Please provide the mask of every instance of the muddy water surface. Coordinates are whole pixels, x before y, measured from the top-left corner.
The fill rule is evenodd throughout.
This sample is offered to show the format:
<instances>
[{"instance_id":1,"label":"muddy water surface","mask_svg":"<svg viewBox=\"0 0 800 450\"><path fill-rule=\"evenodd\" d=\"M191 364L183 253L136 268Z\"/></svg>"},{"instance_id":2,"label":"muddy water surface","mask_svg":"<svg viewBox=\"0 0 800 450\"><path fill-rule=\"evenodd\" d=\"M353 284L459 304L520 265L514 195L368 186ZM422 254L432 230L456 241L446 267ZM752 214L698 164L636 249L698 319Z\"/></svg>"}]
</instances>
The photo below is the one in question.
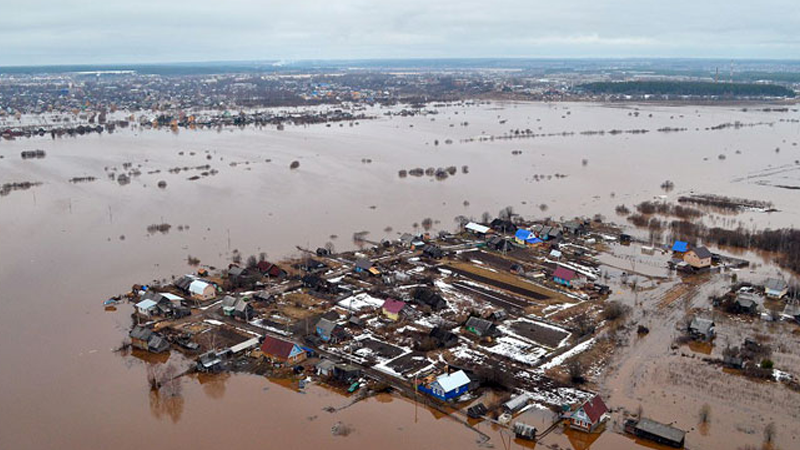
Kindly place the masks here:
<instances>
[{"instance_id":1,"label":"muddy water surface","mask_svg":"<svg viewBox=\"0 0 800 450\"><path fill-rule=\"evenodd\" d=\"M186 273L188 254L221 267L236 248L246 255L267 252L272 259L293 254L296 244L314 248L328 241L347 249L353 232L367 230L375 240L411 230L427 216L435 220L434 229L454 229L454 215L478 216L510 205L526 216L614 215L614 207L665 194L658 186L668 178L676 184L669 198L692 190L773 201L780 213L744 213L734 219L749 225L777 227L800 223L798 192L772 185L800 185L799 124L780 120L799 118L798 113L768 113L731 107L641 107L637 118L631 108L609 108L596 105L498 104L444 109L436 117L380 118L353 126L320 126L211 131L123 131L109 135L54 140L37 139L0 142L0 183L34 181L43 185L0 196L0 404L7 405L0 413L0 448L214 448L228 443L238 448L265 448L279 441L284 448L342 447L467 448L475 445L476 433L455 422L426 414L415 424L413 403L369 401L331 417L320 408L346 400L321 389L300 395L256 377L234 376L213 387L187 379L180 402L164 406L149 396L143 361L113 353L128 329L130 308L122 305L116 312L104 312L100 302L134 284ZM650 129L650 133L463 142L484 135L502 136L517 128L540 133L621 129ZM399 169L458 166L458 174L440 182L426 176L398 178ZM590 445L592 449L633 448L633 441L607 432ZM120 174L126 161L142 173L125 186L107 177L114 167ZM338 420L352 424L355 431L348 437L332 437L329 427ZM205 169L169 173L170 168L208 165L219 173L188 180ZM48 152L45 159L22 160L20 151L39 148ZM705 128L737 121L762 125L709 131ZM171 223L169 233L148 234L148 225ZM561 448L585 448L558 434ZM688 128L685 132L659 133L654 130L667 126ZM96 176L94 182L68 183L71 177ZM300 161L299 169L289 170L291 161Z\"/></svg>"}]
</instances>

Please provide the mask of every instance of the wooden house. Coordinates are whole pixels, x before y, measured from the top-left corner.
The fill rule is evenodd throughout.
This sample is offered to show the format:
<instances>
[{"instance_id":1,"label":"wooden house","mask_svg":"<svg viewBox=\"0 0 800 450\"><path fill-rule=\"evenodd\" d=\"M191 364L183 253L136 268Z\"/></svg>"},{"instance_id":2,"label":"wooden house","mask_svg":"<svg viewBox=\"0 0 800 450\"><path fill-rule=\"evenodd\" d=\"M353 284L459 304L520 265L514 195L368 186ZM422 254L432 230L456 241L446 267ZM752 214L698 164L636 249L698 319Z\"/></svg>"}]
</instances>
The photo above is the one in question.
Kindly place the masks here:
<instances>
[{"instance_id":1,"label":"wooden house","mask_svg":"<svg viewBox=\"0 0 800 450\"><path fill-rule=\"evenodd\" d=\"M402 310L406 307L406 303L402 301L389 298L384 301L382 308L382 312L384 316L393 321L399 321Z\"/></svg>"},{"instance_id":2,"label":"wooden house","mask_svg":"<svg viewBox=\"0 0 800 450\"><path fill-rule=\"evenodd\" d=\"M764 287L764 291L766 296L770 298L779 299L783 298L788 292L788 283L782 279L770 278L765 281Z\"/></svg>"},{"instance_id":3,"label":"wooden house","mask_svg":"<svg viewBox=\"0 0 800 450\"><path fill-rule=\"evenodd\" d=\"M274 361L293 365L301 362L306 359L307 355L305 351L298 345L288 341L270 336L266 336L261 346L261 350L264 356Z\"/></svg>"},{"instance_id":4,"label":"wooden house","mask_svg":"<svg viewBox=\"0 0 800 450\"><path fill-rule=\"evenodd\" d=\"M609 418L609 410L599 395L596 395L585 402L569 414L569 420L571 428L589 433L596 431L599 426Z\"/></svg>"},{"instance_id":5,"label":"wooden house","mask_svg":"<svg viewBox=\"0 0 800 450\"><path fill-rule=\"evenodd\" d=\"M562 266L558 266L553 273L553 279L556 283L561 284L565 286L570 287L577 276L576 272L573 271Z\"/></svg>"},{"instance_id":6,"label":"wooden house","mask_svg":"<svg viewBox=\"0 0 800 450\"><path fill-rule=\"evenodd\" d=\"M683 259L691 266L696 269L703 269L711 267L712 257L712 253L705 247L699 247L685 252Z\"/></svg>"}]
</instances>

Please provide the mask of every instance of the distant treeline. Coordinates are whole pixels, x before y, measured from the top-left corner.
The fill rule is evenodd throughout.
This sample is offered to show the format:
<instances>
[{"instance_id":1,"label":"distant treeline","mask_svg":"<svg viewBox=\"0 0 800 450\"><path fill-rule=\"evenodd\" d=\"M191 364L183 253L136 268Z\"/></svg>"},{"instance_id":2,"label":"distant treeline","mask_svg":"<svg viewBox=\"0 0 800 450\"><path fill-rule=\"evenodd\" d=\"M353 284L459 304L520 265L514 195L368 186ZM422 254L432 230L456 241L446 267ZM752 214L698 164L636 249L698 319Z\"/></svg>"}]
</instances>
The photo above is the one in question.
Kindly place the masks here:
<instances>
[{"instance_id":1,"label":"distant treeline","mask_svg":"<svg viewBox=\"0 0 800 450\"><path fill-rule=\"evenodd\" d=\"M779 85L769 84L735 83L720 83L696 81L626 81L624 82L596 82L579 85L578 88L586 92L596 94L645 95L673 95L706 96L760 97L795 97L794 91Z\"/></svg>"}]
</instances>

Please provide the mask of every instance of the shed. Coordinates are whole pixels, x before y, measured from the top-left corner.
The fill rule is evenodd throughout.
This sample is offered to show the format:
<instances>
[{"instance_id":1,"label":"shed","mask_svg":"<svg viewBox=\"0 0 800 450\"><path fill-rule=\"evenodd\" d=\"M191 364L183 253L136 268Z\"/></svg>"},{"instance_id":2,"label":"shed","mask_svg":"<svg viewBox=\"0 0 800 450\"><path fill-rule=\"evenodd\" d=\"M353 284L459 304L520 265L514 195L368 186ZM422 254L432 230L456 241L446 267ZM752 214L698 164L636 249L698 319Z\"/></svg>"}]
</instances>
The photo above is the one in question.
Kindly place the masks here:
<instances>
[{"instance_id":1,"label":"shed","mask_svg":"<svg viewBox=\"0 0 800 450\"><path fill-rule=\"evenodd\" d=\"M523 393L512 398L503 404L502 407L503 411L507 413L514 414L522 410L526 406L527 406L531 398L529 394Z\"/></svg>"},{"instance_id":2,"label":"shed","mask_svg":"<svg viewBox=\"0 0 800 450\"><path fill-rule=\"evenodd\" d=\"M654 421L646 418L643 418L637 421L628 421L625 425L625 430L630 433L642 438L647 439L665 445L677 448L683 448L685 441L685 432L677 428Z\"/></svg>"},{"instance_id":3,"label":"shed","mask_svg":"<svg viewBox=\"0 0 800 450\"><path fill-rule=\"evenodd\" d=\"M491 232L491 228L484 225L473 222L469 222L465 227L466 230L472 233L482 235L486 234Z\"/></svg>"},{"instance_id":4,"label":"shed","mask_svg":"<svg viewBox=\"0 0 800 450\"><path fill-rule=\"evenodd\" d=\"M685 253L688 249L688 243L684 241L682 241L676 240L673 245L672 247L672 251L678 253Z\"/></svg>"},{"instance_id":5,"label":"shed","mask_svg":"<svg viewBox=\"0 0 800 450\"><path fill-rule=\"evenodd\" d=\"M529 440L531 441L535 439L537 431L536 427L520 422L515 422L512 428L515 434L516 438L520 439Z\"/></svg>"}]
</instances>

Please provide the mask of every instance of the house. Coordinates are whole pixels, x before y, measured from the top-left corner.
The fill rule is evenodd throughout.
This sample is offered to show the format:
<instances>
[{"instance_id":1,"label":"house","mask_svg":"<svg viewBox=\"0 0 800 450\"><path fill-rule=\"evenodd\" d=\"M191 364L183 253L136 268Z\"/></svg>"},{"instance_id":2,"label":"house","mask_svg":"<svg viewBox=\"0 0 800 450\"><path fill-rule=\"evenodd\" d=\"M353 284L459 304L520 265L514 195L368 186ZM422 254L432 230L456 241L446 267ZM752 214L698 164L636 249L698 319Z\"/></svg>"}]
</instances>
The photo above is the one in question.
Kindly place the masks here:
<instances>
[{"instance_id":1,"label":"house","mask_svg":"<svg viewBox=\"0 0 800 450\"><path fill-rule=\"evenodd\" d=\"M604 422L609 418L609 412L607 407L599 395L595 395L594 397L588 400L575 410L569 414L569 420L571 428L589 433L593 432Z\"/></svg>"},{"instance_id":2,"label":"house","mask_svg":"<svg viewBox=\"0 0 800 450\"><path fill-rule=\"evenodd\" d=\"M800 324L800 304L794 302L790 302L784 307L783 315L795 320Z\"/></svg>"},{"instance_id":3,"label":"house","mask_svg":"<svg viewBox=\"0 0 800 450\"><path fill-rule=\"evenodd\" d=\"M492 220L489 226L494 230L498 230L503 233L509 233L517 228L511 220L505 219L495 218L497 219Z\"/></svg>"},{"instance_id":4,"label":"house","mask_svg":"<svg viewBox=\"0 0 800 450\"><path fill-rule=\"evenodd\" d=\"M151 299L146 299L139 302L135 305L136 312L141 315L147 317L155 316L158 312L158 303Z\"/></svg>"},{"instance_id":5,"label":"house","mask_svg":"<svg viewBox=\"0 0 800 450\"><path fill-rule=\"evenodd\" d=\"M499 236L494 236L487 241L487 247L494 250L503 252L507 252L512 250L513 248L511 244L508 240L503 237Z\"/></svg>"},{"instance_id":6,"label":"house","mask_svg":"<svg viewBox=\"0 0 800 450\"><path fill-rule=\"evenodd\" d=\"M222 301L222 308L223 314L243 320L248 321L253 317L253 308L251 304L243 298L235 298L227 294Z\"/></svg>"},{"instance_id":7,"label":"house","mask_svg":"<svg viewBox=\"0 0 800 450\"><path fill-rule=\"evenodd\" d=\"M578 235L584 233L585 229L585 225L579 221L573 220L567 222L563 224L563 229L567 232L574 235Z\"/></svg>"},{"instance_id":8,"label":"house","mask_svg":"<svg viewBox=\"0 0 800 450\"><path fill-rule=\"evenodd\" d=\"M228 270L228 277L233 280L245 277L248 275L246 269L235 265L232 265Z\"/></svg>"},{"instance_id":9,"label":"house","mask_svg":"<svg viewBox=\"0 0 800 450\"><path fill-rule=\"evenodd\" d=\"M150 329L145 327L136 326L130 331L129 335L132 347L143 350L155 353L160 353L166 351L169 347L169 343Z\"/></svg>"},{"instance_id":10,"label":"house","mask_svg":"<svg viewBox=\"0 0 800 450\"><path fill-rule=\"evenodd\" d=\"M325 342L337 343L347 338L347 332L339 325L333 321L323 317L317 323L315 329L318 336Z\"/></svg>"},{"instance_id":11,"label":"house","mask_svg":"<svg viewBox=\"0 0 800 450\"><path fill-rule=\"evenodd\" d=\"M188 291L191 296L194 299L203 301L212 299L216 297L216 291L215 287L211 284L201 280L195 279L189 286Z\"/></svg>"},{"instance_id":12,"label":"house","mask_svg":"<svg viewBox=\"0 0 800 450\"><path fill-rule=\"evenodd\" d=\"M433 289L425 287L416 288L413 294L413 297L418 303L429 306L432 310L437 311L441 310L447 307L446 301L437 293Z\"/></svg>"},{"instance_id":13,"label":"house","mask_svg":"<svg viewBox=\"0 0 800 450\"><path fill-rule=\"evenodd\" d=\"M247 301L243 298L239 298L234 306L232 314L233 317L241 320L248 321L253 317L254 311L252 305Z\"/></svg>"},{"instance_id":14,"label":"house","mask_svg":"<svg viewBox=\"0 0 800 450\"><path fill-rule=\"evenodd\" d=\"M334 379L343 383L351 383L357 380L361 376L361 372L359 368L353 365L349 364L334 364L332 375Z\"/></svg>"},{"instance_id":15,"label":"house","mask_svg":"<svg viewBox=\"0 0 800 450\"><path fill-rule=\"evenodd\" d=\"M474 222L470 222L465 226L465 230L474 234L481 235L489 234L492 230L488 227Z\"/></svg>"},{"instance_id":16,"label":"house","mask_svg":"<svg viewBox=\"0 0 800 450\"><path fill-rule=\"evenodd\" d=\"M286 276L287 272L276 265L266 261L260 261L255 267L264 275L273 278L282 278Z\"/></svg>"},{"instance_id":17,"label":"house","mask_svg":"<svg viewBox=\"0 0 800 450\"><path fill-rule=\"evenodd\" d=\"M268 304L274 303L276 299L275 295L271 294L267 291L260 291L253 294L253 299L257 302Z\"/></svg>"},{"instance_id":18,"label":"house","mask_svg":"<svg viewBox=\"0 0 800 450\"><path fill-rule=\"evenodd\" d=\"M673 245L672 250L674 253L683 254L687 252L688 248L688 243L684 241L680 241L676 240Z\"/></svg>"},{"instance_id":19,"label":"house","mask_svg":"<svg viewBox=\"0 0 800 450\"><path fill-rule=\"evenodd\" d=\"M132 347L143 350L148 350L148 343L154 332L148 328L136 326L129 332L129 336L131 339L131 343Z\"/></svg>"},{"instance_id":20,"label":"house","mask_svg":"<svg viewBox=\"0 0 800 450\"><path fill-rule=\"evenodd\" d=\"M184 292L189 293L189 287L196 278L190 275L185 275L173 283L175 287Z\"/></svg>"},{"instance_id":21,"label":"house","mask_svg":"<svg viewBox=\"0 0 800 450\"><path fill-rule=\"evenodd\" d=\"M401 311L406 307L406 303L402 301L389 298L384 301L382 308L382 312L384 316L393 321L397 321L400 319L400 315Z\"/></svg>"},{"instance_id":22,"label":"house","mask_svg":"<svg viewBox=\"0 0 800 450\"><path fill-rule=\"evenodd\" d=\"M553 273L553 280L557 283L566 286L570 287L577 276L576 272L573 271L562 266L558 266Z\"/></svg>"},{"instance_id":23,"label":"house","mask_svg":"<svg viewBox=\"0 0 800 450\"><path fill-rule=\"evenodd\" d=\"M442 348L442 347L446 348L454 346L458 344L458 336L454 333L441 326L436 326L430 331L429 336L431 338L435 341L437 347Z\"/></svg>"},{"instance_id":24,"label":"house","mask_svg":"<svg viewBox=\"0 0 800 450\"><path fill-rule=\"evenodd\" d=\"M209 352L202 354L198 359L196 366L199 371L204 372L216 372L222 369L222 359L216 351L209 351Z\"/></svg>"},{"instance_id":25,"label":"house","mask_svg":"<svg viewBox=\"0 0 800 450\"><path fill-rule=\"evenodd\" d=\"M738 293L734 302L734 307L738 313L755 314L758 312L758 308L759 304L757 298L753 293L742 292Z\"/></svg>"},{"instance_id":26,"label":"house","mask_svg":"<svg viewBox=\"0 0 800 450\"><path fill-rule=\"evenodd\" d=\"M535 235L532 231L524 229L518 229L515 234L515 240L518 244L522 245L526 245L529 240L535 238Z\"/></svg>"},{"instance_id":27,"label":"house","mask_svg":"<svg viewBox=\"0 0 800 450\"><path fill-rule=\"evenodd\" d=\"M561 238L562 234L560 229L554 227L553 226L543 238L540 234L540 237L546 240L556 240L560 238Z\"/></svg>"},{"instance_id":28,"label":"house","mask_svg":"<svg viewBox=\"0 0 800 450\"><path fill-rule=\"evenodd\" d=\"M462 369L454 373L441 375L432 383L427 387L421 386L417 387L422 391L431 395L441 400L449 400L457 397L468 391L471 380Z\"/></svg>"},{"instance_id":29,"label":"house","mask_svg":"<svg viewBox=\"0 0 800 450\"><path fill-rule=\"evenodd\" d=\"M707 268L711 266L712 254L706 247L700 247L690 250L684 254L684 261L696 269L703 269Z\"/></svg>"},{"instance_id":30,"label":"house","mask_svg":"<svg viewBox=\"0 0 800 450\"><path fill-rule=\"evenodd\" d=\"M765 281L764 287L765 295L768 297L776 299L780 299L785 296L788 292L788 283L783 280L774 278L770 278Z\"/></svg>"},{"instance_id":31,"label":"house","mask_svg":"<svg viewBox=\"0 0 800 450\"><path fill-rule=\"evenodd\" d=\"M400 245L404 247L411 247L412 243L416 238L412 235L408 233L403 233L398 240Z\"/></svg>"},{"instance_id":32,"label":"house","mask_svg":"<svg viewBox=\"0 0 800 450\"><path fill-rule=\"evenodd\" d=\"M715 335L715 325L712 320L695 317L691 322L688 330L690 335L696 339L707 340L713 339Z\"/></svg>"},{"instance_id":33,"label":"house","mask_svg":"<svg viewBox=\"0 0 800 450\"><path fill-rule=\"evenodd\" d=\"M270 336L266 336L261 346L261 350L264 356L277 362L289 364L296 364L305 360L307 355L305 351L298 345L288 341Z\"/></svg>"},{"instance_id":34,"label":"house","mask_svg":"<svg viewBox=\"0 0 800 450\"><path fill-rule=\"evenodd\" d=\"M295 266L305 271L314 273L322 271L328 268L328 265L320 261L312 259L313 258L309 258L303 262L300 263Z\"/></svg>"},{"instance_id":35,"label":"house","mask_svg":"<svg viewBox=\"0 0 800 450\"><path fill-rule=\"evenodd\" d=\"M444 253L440 247L433 245L426 245L423 249L423 255L433 259L439 259L443 257Z\"/></svg>"},{"instance_id":36,"label":"house","mask_svg":"<svg viewBox=\"0 0 800 450\"><path fill-rule=\"evenodd\" d=\"M373 266L372 262L369 259L365 258L359 258L356 262L355 267L354 269L356 273L368 272Z\"/></svg>"},{"instance_id":37,"label":"house","mask_svg":"<svg viewBox=\"0 0 800 450\"><path fill-rule=\"evenodd\" d=\"M316 366L316 372L318 376L324 377L328 377L332 376L335 364L332 360L321 360Z\"/></svg>"},{"instance_id":38,"label":"house","mask_svg":"<svg viewBox=\"0 0 800 450\"><path fill-rule=\"evenodd\" d=\"M174 307L181 307L183 304L184 300L182 297L175 295L171 293L162 293L161 296L166 300Z\"/></svg>"},{"instance_id":39,"label":"house","mask_svg":"<svg viewBox=\"0 0 800 450\"><path fill-rule=\"evenodd\" d=\"M500 334L495 325L491 322L487 320L476 317L470 317L467 321L465 325L466 330L480 337L493 337Z\"/></svg>"}]
</instances>

